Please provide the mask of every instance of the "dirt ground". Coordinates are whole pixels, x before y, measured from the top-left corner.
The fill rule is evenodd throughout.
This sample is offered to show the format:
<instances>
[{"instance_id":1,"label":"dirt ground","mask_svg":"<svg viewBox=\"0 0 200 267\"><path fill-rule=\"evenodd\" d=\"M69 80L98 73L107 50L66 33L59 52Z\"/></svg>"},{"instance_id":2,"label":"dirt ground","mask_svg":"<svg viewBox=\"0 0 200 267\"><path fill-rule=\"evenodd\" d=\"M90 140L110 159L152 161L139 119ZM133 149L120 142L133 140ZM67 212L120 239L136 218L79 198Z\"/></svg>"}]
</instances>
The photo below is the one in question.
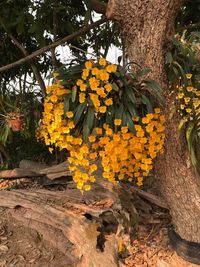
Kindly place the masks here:
<instances>
[{"instance_id":1,"label":"dirt ground","mask_svg":"<svg viewBox=\"0 0 200 267\"><path fill-rule=\"evenodd\" d=\"M134 204L140 216L140 220L133 230L133 241L130 247L128 248L129 252L124 258L122 254L122 262L128 267L196 267L200 265L189 264L180 258L170 247L168 237L168 230L171 226L170 216L167 210L156 206L156 205L144 199L139 198L136 197ZM23 226L19 222L12 218L7 209L3 208L0 208L0 267L71 267L66 265L67 260L66 256L53 247L38 234L36 230L31 230Z\"/></svg>"}]
</instances>

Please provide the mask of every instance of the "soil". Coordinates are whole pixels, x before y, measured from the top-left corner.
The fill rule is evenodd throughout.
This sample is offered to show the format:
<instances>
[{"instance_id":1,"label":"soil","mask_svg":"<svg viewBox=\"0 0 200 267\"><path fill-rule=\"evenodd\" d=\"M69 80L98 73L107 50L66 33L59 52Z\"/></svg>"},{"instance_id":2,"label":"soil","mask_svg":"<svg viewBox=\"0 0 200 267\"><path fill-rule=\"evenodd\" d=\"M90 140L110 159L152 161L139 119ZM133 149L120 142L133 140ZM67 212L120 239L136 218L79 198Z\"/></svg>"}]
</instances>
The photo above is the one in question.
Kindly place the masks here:
<instances>
[{"instance_id":1,"label":"soil","mask_svg":"<svg viewBox=\"0 0 200 267\"><path fill-rule=\"evenodd\" d=\"M154 204L149 202L146 200L136 196L134 202L134 204L140 216L140 220L134 228L133 231L132 245L128 249L129 253L123 248L120 255L122 263L123 263L128 267L195 267L200 266L188 263L179 257L170 247L168 236L168 231L171 226L170 216L168 210L158 207ZM39 235L37 231L31 229L23 226L10 215L7 209L3 208L0 211L0 267L72 267L66 265L67 260L66 256L53 247Z\"/></svg>"}]
</instances>

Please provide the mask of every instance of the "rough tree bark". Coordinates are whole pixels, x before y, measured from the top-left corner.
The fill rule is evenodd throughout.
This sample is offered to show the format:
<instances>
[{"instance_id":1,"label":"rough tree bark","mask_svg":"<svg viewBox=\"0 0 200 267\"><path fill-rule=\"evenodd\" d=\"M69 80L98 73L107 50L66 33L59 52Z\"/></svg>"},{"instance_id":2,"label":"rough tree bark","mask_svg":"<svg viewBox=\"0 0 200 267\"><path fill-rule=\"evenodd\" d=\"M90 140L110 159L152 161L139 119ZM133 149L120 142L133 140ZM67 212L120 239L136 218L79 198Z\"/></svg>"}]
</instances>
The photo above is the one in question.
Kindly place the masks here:
<instances>
[{"instance_id":1,"label":"rough tree bark","mask_svg":"<svg viewBox=\"0 0 200 267\"><path fill-rule=\"evenodd\" d=\"M179 137L178 128L178 117L176 113L172 113L174 96L167 86L164 68L164 56L166 51L166 47L172 36L174 20L178 9L184 1L182 0L114 0L110 0L107 9L107 17L118 22L121 28L126 48L130 61L135 62L143 67L148 67L152 69L150 77L158 81L164 89L166 104L164 109L167 119L165 150L163 155L161 155L157 161L156 173L158 182L160 183L160 187L169 205L175 230L185 240L196 242L200 243L200 180L197 174L194 170L189 159L184 138Z\"/></svg>"}]
</instances>

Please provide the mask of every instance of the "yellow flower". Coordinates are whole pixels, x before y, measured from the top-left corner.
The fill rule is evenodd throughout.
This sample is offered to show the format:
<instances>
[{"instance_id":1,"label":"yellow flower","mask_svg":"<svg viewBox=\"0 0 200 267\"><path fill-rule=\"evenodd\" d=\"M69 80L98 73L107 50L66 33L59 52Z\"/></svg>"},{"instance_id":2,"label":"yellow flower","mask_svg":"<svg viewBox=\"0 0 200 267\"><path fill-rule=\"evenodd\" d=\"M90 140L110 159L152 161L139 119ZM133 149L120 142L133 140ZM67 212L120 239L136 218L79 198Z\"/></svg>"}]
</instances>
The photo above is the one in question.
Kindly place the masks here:
<instances>
[{"instance_id":1,"label":"yellow flower","mask_svg":"<svg viewBox=\"0 0 200 267\"><path fill-rule=\"evenodd\" d=\"M85 191L89 191L91 188L91 186L89 185L85 185L84 188Z\"/></svg>"},{"instance_id":2,"label":"yellow flower","mask_svg":"<svg viewBox=\"0 0 200 267\"><path fill-rule=\"evenodd\" d=\"M148 124L150 120L149 118L145 117L142 118L142 123L144 124Z\"/></svg>"},{"instance_id":3,"label":"yellow flower","mask_svg":"<svg viewBox=\"0 0 200 267\"><path fill-rule=\"evenodd\" d=\"M99 71L96 67L92 69L92 75L98 75L99 73Z\"/></svg>"},{"instance_id":4,"label":"yellow flower","mask_svg":"<svg viewBox=\"0 0 200 267\"><path fill-rule=\"evenodd\" d=\"M68 124L69 129L73 129L75 126L73 121L70 121Z\"/></svg>"},{"instance_id":5,"label":"yellow flower","mask_svg":"<svg viewBox=\"0 0 200 267\"><path fill-rule=\"evenodd\" d=\"M69 111L70 112L66 112L66 114L68 118L72 118L73 116L73 112Z\"/></svg>"},{"instance_id":6,"label":"yellow flower","mask_svg":"<svg viewBox=\"0 0 200 267\"><path fill-rule=\"evenodd\" d=\"M136 125L134 126L136 131L142 131L142 127L140 125Z\"/></svg>"},{"instance_id":7,"label":"yellow flower","mask_svg":"<svg viewBox=\"0 0 200 267\"><path fill-rule=\"evenodd\" d=\"M101 96L101 95L105 93L104 90L104 89L105 88L101 87L97 89L97 94Z\"/></svg>"},{"instance_id":8,"label":"yellow flower","mask_svg":"<svg viewBox=\"0 0 200 267\"><path fill-rule=\"evenodd\" d=\"M115 72L116 72L117 68L117 66L113 64L110 65L109 64L106 68L106 71L110 73Z\"/></svg>"},{"instance_id":9,"label":"yellow flower","mask_svg":"<svg viewBox=\"0 0 200 267\"><path fill-rule=\"evenodd\" d=\"M46 92L48 95L51 91L51 86L47 86L46 88Z\"/></svg>"},{"instance_id":10,"label":"yellow flower","mask_svg":"<svg viewBox=\"0 0 200 267\"><path fill-rule=\"evenodd\" d=\"M187 79L191 79L192 78L192 74L191 73L187 73L186 76Z\"/></svg>"},{"instance_id":11,"label":"yellow flower","mask_svg":"<svg viewBox=\"0 0 200 267\"><path fill-rule=\"evenodd\" d=\"M122 120L120 119L115 119L114 121L114 125L118 126L121 125Z\"/></svg>"},{"instance_id":12,"label":"yellow flower","mask_svg":"<svg viewBox=\"0 0 200 267\"><path fill-rule=\"evenodd\" d=\"M52 95L51 97L50 95L50 100L55 103L55 101L56 103L58 99L56 95Z\"/></svg>"},{"instance_id":13,"label":"yellow flower","mask_svg":"<svg viewBox=\"0 0 200 267\"><path fill-rule=\"evenodd\" d=\"M86 91L87 85L83 83L80 85L80 90L82 91Z\"/></svg>"},{"instance_id":14,"label":"yellow flower","mask_svg":"<svg viewBox=\"0 0 200 267\"><path fill-rule=\"evenodd\" d=\"M99 73L100 79L100 80L104 81L108 81L109 79L109 75L106 71L102 71Z\"/></svg>"},{"instance_id":15,"label":"yellow flower","mask_svg":"<svg viewBox=\"0 0 200 267\"><path fill-rule=\"evenodd\" d=\"M144 185L143 184L143 178L142 177L138 177L137 185L140 186Z\"/></svg>"},{"instance_id":16,"label":"yellow flower","mask_svg":"<svg viewBox=\"0 0 200 267\"><path fill-rule=\"evenodd\" d=\"M184 94L183 93L179 93L178 95L178 99L179 97L180 99L184 97Z\"/></svg>"},{"instance_id":17,"label":"yellow flower","mask_svg":"<svg viewBox=\"0 0 200 267\"><path fill-rule=\"evenodd\" d=\"M92 164L89 169L90 169L89 172L92 173L97 170L97 165L96 164Z\"/></svg>"},{"instance_id":18,"label":"yellow flower","mask_svg":"<svg viewBox=\"0 0 200 267\"><path fill-rule=\"evenodd\" d=\"M193 105L195 109L200 105L200 100L195 98L194 100L193 98Z\"/></svg>"},{"instance_id":19,"label":"yellow flower","mask_svg":"<svg viewBox=\"0 0 200 267\"><path fill-rule=\"evenodd\" d=\"M152 113L149 113L145 116L149 119L152 120L154 116Z\"/></svg>"},{"instance_id":20,"label":"yellow flower","mask_svg":"<svg viewBox=\"0 0 200 267\"><path fill-rule=\"evenodd\" d=\"M87 69L83 69L82 75L82 79L85 80L86 80L89 74L89 70Z\"/></svg>"},{"instance_id":21,"label":"yellow flower","mask_svg":"<svg viewBox=\"0 0 200 267\"><path fill-rule=\"evenodd\" d=\"M97 153L95 152L96 153L91 153L90 155L90 159L96 159L97 157Z\"/></svg>"},{"instance_id":22,"label":"yellow flower","mask_svg":"<svg viewBox=\"0 0 200 267\"><path fill-rule=\"evenodd\" d=\"M86 97L85 93L80 93L79 96L79 101L80 103L84 103L85 101L85 95Z\"/></svg>"},{"instance_id":23,"label":"yellow flower","mask_svg":"<svg viewBox=\"0 0 200 267\"><path fill-rule=\"evenodd\" d=\"M99 61L99 65L104 66L106 65L106 60L104 58L100 58Z\"/></svg>"},{"instance_id":24,"label":"yellow flower","mask_svg":"<svg viewBox=\"0 0 200 267\"><path fill-rule=\"evenodd\" d=\"M107 108L106 106L102 106L100 107L99 108L99 112L101 113L105 113Z\"/></svg>"},{"instance_id":25,"label":"yellow flower","mask_svg":"<svg viewBox=\"0 0 200 267\"><path fill-rule=\"evenodd\" d=\"M154 111L157 115L158 114L161 112L160 108L155 108Z\"/></svg>"},{"instance_id":26,"label":"yellow flower","mask_svg":"<svg viewBox=\"0 0 200 267\"><path fill-rule=\"evenodd\" d=\"M133 118L132 116L132 120L136 122L140 121L139 120L139 117L138 116L134 116Z\"/></svg>"},{"instance_id":27,"label":"yellow flower","mask_svg":"<svg viewBox=\"0 0 200 267\"><path fill-rule=\"evenodd\" d=\"M49 152L52 153L53 152L53 148L49 147Z\"/></svg>"},{"instance_id":28,"label":"yellow flower","mask_svg":"<svg viewBox=\"0 0 200 267\"><path fill-rule=\"evenodd\" d=\"M76 83L77 86L80 86L83 82L83 80L79 79L78 79Z\"/></svg>"},{"instance_id":29,"label":"yellow flower","mask_svg":"<svg viewBox=\"0 0 200 267\"><path fill-rule=\"evenodd\" d=\"M191 113L192 111L192 109L191 108L187 108L186 111L187 113Z\"/></svg>"},{"instance_id":30,"label":"yellow flower","mask_svg":"<svg viewBox=\"0 0 200 267\"><path fill-rule=\"evenodd\" d=\"M88 69L88 70L92 68L92 62L90 61L86 61L85 64L86 69Z\"/></svg>"},{"instance_id":31,"label":"yellow flower","mask_svg":"<svg viewBox=\"0 0 200 267\"><path fill-rule=\"evenodd\" d=\"M45 109L47 109L49 111L53 109L53 104L51 103L45 103Z\"/></svg>"},{"instance_id":32,"label":"yellow flower","mask_svg":"<svg viewBox=\"0 0 200 267\"><path fill-rule=\"evenodd\" d=\"M121 130L121 132L125 134L126 133L128 132L128 127L122 127Z\"/></svg>"},{"instance_id":33,"label":"yellow flower","mask_svg":"<svg viewBox=\"0 0 200 267\"><path fill-rule=\"evenodd\" d=\"M140 143L142 144L146 144L147 142L147 138L143 137L144 138L140 138Z\"/></svg>"},{"instance_id":34,"label":"yellow flower","mask_svg":"<svg viewBox=\"0 0 200 267\"><path fill-rule=\"evenodd\" d=\"M185 105L181 104L180 106L182 110L185 108Z\"/></svg>"},{"instance_id":35,"label":"yellow flower","mask_svg":"<svg viewBox=\"0 0 200 267\"><path fill-rule=\"evenodd\" d=\"M200 91L196 91L195 94L198 96L200 96Z\"/></svg>"},{"instance_id":36,"label":"yellow flower","mask_svg":"<svg viewBox=\"0 0 200 267\"><path fill-rule=\"evenodd\" d=\"M113 130L109 128L106 130L106 135L112 135L113 134Z\"/></svg>"},{"instance_id":37,"label":"yellow flower","mask_svg":"<svg viewBox=\"0 0 200 267\"><path fill-rule=\"evenodd\" d=\"M146 131L149 133L153 132L153 127L151 125L147 125L146 127Z\"/></svg>"},{"instance_id":38,"label":"yellow flower","mask_svg":"<svg viewBox=\"0 0 200 267\"><path fill-rule=\"evenodd\" d=\"M102 128L100 128L96 127L95 130L97 134L101 135L102 133Z\"/></svg>"},{"instance_id":39,"label":"yellow flower","mask_svg":"<svg viewBox=\"0 0 200 267\"><path fill-rule=\"evenodd\" d=\"M108 106L112 105L113 103L113 102L112 98L107 98L109 99L105 100L105 104Z\"/></svg>"},{"instance_id":40,"label":"yellow flower","mask_svg":"<svg viewBox=\"0 0 200 267\"><path fill-rule=\"evenodd\" d=\"M112 85L109 83L108 83L104 86L107 92L110 92L112 89Z\"/></svg>"},{"instance_id":41,"label":"yellow flower","mask_svg":"<svg viewBox=\"0 0 200 267\"><path fill-rule=\"evenodd\" d=\"M54 78L56 78L60 75L59 74L58 72L54 72L53 75Z\"/></svg>"},{"instance_id":42,"label":"yellow flower","mask_svg":"<svg viewBox=\"0 0 200 267\"><path fill-rule=\"evenodd\" d=\"M89 180L91 180L89 181L94 183L96 179L95 178L94 176L90 176Z\"/></svg>"},{"instance_id":43,"label":"yellow flower","mask_svg":"<svg viewBox=\"0 0 200 267\"><path fill-rule=\"evenodd\" d=\"M189 103L191 98L189 97L185 97L184 100L186 104Z\"/></svg>"},{"instance_id":44,"label":"yellow flower","mask_svg":"<svg viewBox=\"0 0 200 267\"><path fill-rule=\"evenodd\" d=\"M92 136L89 136L89 140L91 143L96 141L96 137L94 135L90 135Z\"/></svg>"},{"instance_id":45,"label":"yellow flower","mask_svg":"<svg viewBox=\"0 0 200 267\"><path fill-rule=\"evenodd\" d=\"M139 137L144 137L144 131L143 130L141 131L137 131L136 136Z\"/></svg>"},{"instance_id":46,"label":"yellow flower","mask_svg":"<svg viewBox=\"0 0 200 267\"><path fill-rule=\"evenodd\" d=\"M194 91L192 90L195 89L191 86L187 86L186 88L188 92Z\"/></svg>"}]
</instances>

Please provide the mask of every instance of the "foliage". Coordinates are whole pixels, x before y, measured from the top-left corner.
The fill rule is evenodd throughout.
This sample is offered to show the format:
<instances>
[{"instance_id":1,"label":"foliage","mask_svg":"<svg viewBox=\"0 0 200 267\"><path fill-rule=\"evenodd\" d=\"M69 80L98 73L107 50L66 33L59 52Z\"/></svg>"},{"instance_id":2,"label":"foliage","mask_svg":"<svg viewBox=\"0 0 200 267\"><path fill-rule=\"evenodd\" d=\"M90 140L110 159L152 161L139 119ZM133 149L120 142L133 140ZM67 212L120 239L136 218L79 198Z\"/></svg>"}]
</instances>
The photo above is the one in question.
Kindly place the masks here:
<instances>
[{"instance_id":1,"label":"foliage","mask_svg":"<svg viewBox=\"0 0 200 267\"><path fill-rule=\"evenodd\" d=\"M44 103L44 112L42 122L41 135L45 140L46 145L54 145L61 149L65 148L69 150L70 154L68 160L71 165L70 170L74 173L73 177L79 189L84 190L89 190L90 186L88 182L95 182L95 176L93 175L98 168L95 160L100 159L101 165L103 169L103 177L115 183L122 179L137 180L137 184L141 186L143 177L148 175L153 166L153 160L162 148L164 141L164 116L160 114L160 109L154 109L155 101L161 97L159 85L155 81L147 80L142 77L148 70L143 70L135 74L128 72L120 66L108 63L104 58L100 58L97 63L94 60L86 61L84 66L78 65L72 66L64 72L60 73L54 73L54 83L47 88L48 95Z\"/></svg>"},{"instance_id":2,"label":"foliage","mask_svg":"<svg viewBox=\"0 0 200 267\"><path fill-rule=\"evenodd\" d=\"M178 36L174 39L172 51L167 53L166 58L166 65L168 77L171 85L172 89L177 91L176 103L180 116L180 121L179 130L184 131L189 153L193 164L195 167L198 162L196 152L199 146L200 128L200 62L198 58L200 34L199 32L193 32L189 34L184 34L182 37Z\"/></svg>"},{"instance_id":3,"label":"foliage","mask_svg":"<svg viewBox=\"0 0 200 267\"><path fill-rule=\"evenodd\" d=\"M23 57L24 56L17 46L12 41L10 35L11 34L17 39L20 44L26 48L28 53L31 53L36 50L49 44L58 39L71 34L88 24L93 22L92 12L90 1L86 0L78 1L80 0L56 0L52 1L48 0L43 1L25 0L3 0L0 4L0 36L1 40L0 51L1 61L0 66L6 65ZM111 43L115 42L119 44L119 40L116 30L112 23L108 23L100 27L97 27L93 32L88 33L85 37L79 37L72 40L69 44L85 50L90 47L98 54L102 48L107 50ZM15 78L27 73L31 76L32 72L29 64L26 64L3 73L0 79L8 82ZM45 75L52 69L52 54L48 52L36 58L35 63L39 71ZM77 53L77 51L72 48L71 50L74 56L83 55L81 52ZM58 59L58 52L56 55L57 65L61 64Z\"/></svg>"}]
</instances>

